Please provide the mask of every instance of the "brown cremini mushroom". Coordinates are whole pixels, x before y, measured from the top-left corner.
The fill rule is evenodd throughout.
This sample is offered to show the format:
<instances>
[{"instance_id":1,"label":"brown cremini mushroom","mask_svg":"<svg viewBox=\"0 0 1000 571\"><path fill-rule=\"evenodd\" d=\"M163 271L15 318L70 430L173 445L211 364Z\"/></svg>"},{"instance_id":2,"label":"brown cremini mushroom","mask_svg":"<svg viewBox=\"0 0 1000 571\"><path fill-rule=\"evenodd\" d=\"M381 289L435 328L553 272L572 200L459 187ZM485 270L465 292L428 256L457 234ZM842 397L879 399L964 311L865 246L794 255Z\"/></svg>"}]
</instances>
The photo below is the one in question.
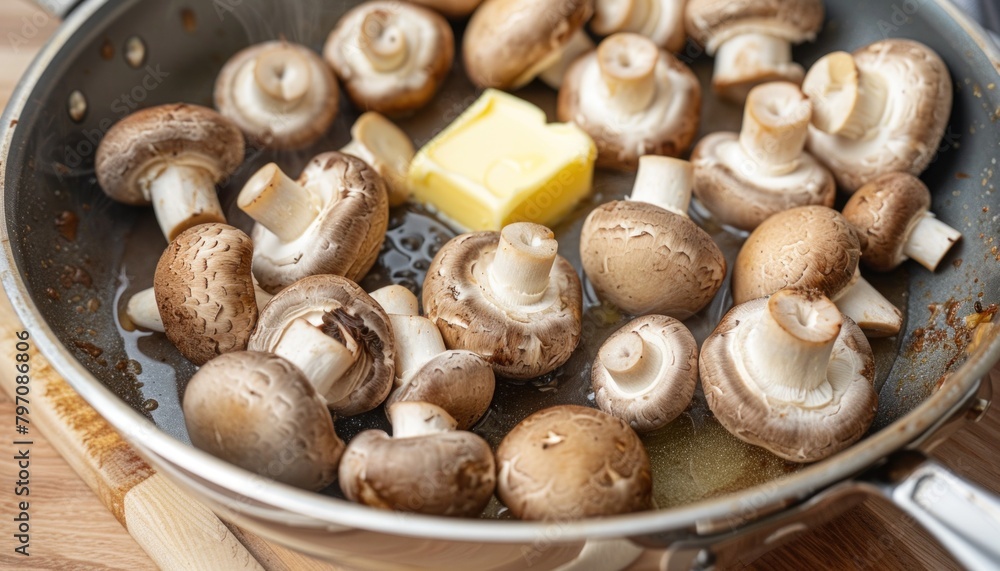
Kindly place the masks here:
<instances>
[{"instance_id":1,"label":"brown cremini mushroom","mask_svg":"<svg viewBox=\"0 0 1000 571\"><path fill-rule=\"evenodd\" d=\"M916 177L907 173L887 173L865 184L849 199L842 212L845 218L867 237L867 243L863 246L861 260L872 269L879 271L889 271L911 258L933 272L945 255L961 237L961 233L935 218L929 211L931 204L930 190Z\"/></svg>"},{"instance_id":2,"label":"brown cremini mushroom","mask_svg":"<svg viewBox=\"0 0 1000 571\"><path fill-rule=\"evenodd\" d=\"M580 236L581 261L585 274L599 296L632 315L659 313L683 320L695 314L709 303L721 286L726 274L726 261L721 251L709 235L686 216L691 194L692 168L688 161L656 156L643 156L630 200L609 202L594 209L585 221Z\"/></svg>"},{"instance_id":3,"label":"brown cremini mushroom","mask_svg":"<svg viewBox=\"0 0 1000 571\"><path fill-rule=\"evenodd\" d=\"M327 132L337 115L339 99L339 89L333 73L320 57L307 47L283 41L272 41L251 46L233 55L222 69L216 81L214 96L216 108L241 128L251 142L261 146L282 149L298 149L312 144Z\"/></svg>"},{"instance_id":4,"label":"brown cremini mushroom","mask_svg":"<svg viewBox=\"0 0 1000 571\"><path fill-rule=\"evenodd\" d=\"M504 227L501 232L480 232L461 235L444 245L431 263L423 287L423 305L427 316L439 328L448 348L468 350L480 355L502 376L519 379L529 379L551 372L567 361L580 340L582 324L582 288L576 272L569 262L557 254L557 243L550 229L531 223L516 223Z\"/></svg>"},{"instance_id":5,"label":"brown cremini mushroom","mask_svg":"<svg viewBox=\"0 0 1000 571\"><path fill-rule=\"evenodd\" d=\"M568 70L559 92L558 116L561 121L574 122L592 136L598 148L598 166L634 171L642 155L679 156L688 150L698 129L701 105L701 91L697 78L689 68L678 59L657 47L651 40L635 34L621 33L607 38L593 51L575 61Z\"/></svg>"},{"instance_id":6,"label":"brown cremini mushroom","mask_svg":"<svg viewBox=\"0 0 1000 571\"><path fill-rule=\"evenodd\" d=\"M951 113L953 98L952 82L947 66L931 48L911 40L889 39L873 43L852 53L834 52L820 59L809 71L803 83L803 90L813 101L814 112L808 143L811 153L828 166L843 189L850 193L880 175L891 172L906 172L918 177L937 152Z\"/></svg>"},{"instance_id":7,"label":"brown cremini mushroom","mask_svg":"<svg viewBox=\"0 0 1000 571\"><path fill-rule=\"evenodd\" d=\"M154 279L154 295L166 335L184 357L199 366L221 354L245 349L258 318L251 267L253 245L249 237L241 231L225 224L212 223L196 226L185 231L170 243L157 264Z\"/></svg>"},{"instance_id":8,"label":"brown cremini mushroom","mask_svg":"<svg viewBox=\"0 0 1000 571\"><path fill-rule=\"evenodd\" d=\"M314 491L324 489L335 481L344 444L335 432L332 418L323 401L298 369L286 360L272 354L240 351L222 355L207 363L192 376L185 389L183 401L184 420L193 445L239 467L287 484Z\"/></svg>"},{"instance_id":9,"label":"brown cremini mushroom","mask_svg":"<svg viewBox=\"0 0 1000 571\"><path fill-rule=\"evenodd\" d=\"M469 15L481 4L483 0L408 0L411 2L436 11L449 18L461 18Z\"/></svg>"},{"instance_id":10,"label":"brown cremini mushroom","mask_svg":"<svg viewBox=\"0 0 1000 571\"><path fill-rule=\"evenodd\" d=\"M382 308L354 282L336 275L318 275L299 280L276 295L262 310L257 327L249 341L249 350L274 353L287 359L301 369L333 412L347 416L355 415L373 409L383 402L391 389L395 372L395 343L388 317Z\"/></svg>"},{"instance_id":11,"label":"brown cremini mushroom","mask_svg":"<svg viewBox=\"0 0 1000 571\"><path fill-rule=\"evenodd\" d=\"M441 407L421 402L399 402L389 406L387 410L392 426L392 437L379 430L367 430L351 440L340 464L339 477L341 489L349 500L381 509L456 517L474 517L480 514L492 496L496 483L496 466L492 450L486 441L473 433L455 430L456 422Z\"/></svg>"},{"instance_id":12,"label":"brown cremini mushroom","mask_svg":"<svg viewBox=\"0 0 1000 571\"><path fill-rule=\"evenodd\" d=\"M763 447L787 460L795 462L815 462L840 451L861 438L871 425L877 409L877 397L874 387L874 360L869 344L860 329L825 296L814 290L786 290L734 307L704 343L700 359L700 372L707 402L719 422L732 434L748 443Z\"/></svg>"},{"instance_id":13,"label":"brown cremini mushroom","mask_svg":"<svg viewBox=\"0 0 1000 571\"><path fill-rule=\"evenodd\" d=\"M346 13L331 33L324 47L324 57L342 81L353 103L361 109L391 115L405 114L423 107L434 95L451 68L454 51L454 37L448 22L436 12L405 2L381 0L363 2Z\"/></svg>"},{"instance_id":14,"label":"brown cremini mushroom","mask_svg":"<svg viewBox=\"0 0 1000 571\"><path fill-rule=\"evenodd\" d=\"M527 520L567 521L635 512L651 508L652 481L649 457L639 437L624 421L594 409L571 405L561 405L542 410L529 416L512 429L497 448L496 459L498 467L497 496L516 517Z\"/></svg>"},{"instance_id":15,"label":"brown cremini mushroom","mask_svg":"<svg viewBox=\"0 0 1000 571\"><path fill-rule=\"evenodd\" d=\"M156 301L154 288L150 287L134 294L127 302L125 312L128 322L133 326L142 330L164 333L165 331ZM257 308L261 309L273 296L260 288L254 279L254 293Z\"/></svg>"},{"instance_id":16,"label":"brown cremini mushroom","mask_svg":"<svg viewBox=\"0 0 1000 571\"><path fill-rule=\"evenodd\" d=\"M237 205L258 222L252 233L255 245L254 272L262 288L273 293L304 277L320 274L342 275L352 280L360 280L376 262L388 225L388 201L386 184L374 169L357 157L330 151L314 157L296 182L284 174L276 164L271 163L262 168L248 180L238 197Z\"/></svg>"},{"instance_id":17,"label":"brown cremini mushroom","mask_svg":"<svg viewBox=\"0 0 1000 571\"><path fill-rule=\"evenodd\" d=\"M184 230L203 223L226 221L216 191L216 186L240 166L244 158L244 138L238 127L220 114L208 108L185 104L172 104L153 107L132 113L114 125L105 135L98 148L95 160L95 171L102 190L112 199L129 205L144 206L152 204L158 222L167 240L172 240Z\"/></svg>"},{"instance_id":18,"label":"brown cremini mushroom","mask_svg":"<svg viewBox=\"0 0 1000 571\"><path fill-rule=\"evenodd\" d=\"M411 140L401 129L383 116L375 112L366 112L357 119L351 129L352 141L339 151L358 157L364 161L383 177L387 185L389 206L397 206L406 202L411 194L406 180L410 164L415 153Z\"/></svg>"},{"instance_id":19,"label":"brown cremini mushroom","mask_svg":"<svg viewBox=\"0 0 1000 571\"><path fill-rule=\"evenodd\" d=\"M595 13L590 25L595 34L605 36L622 32L630 32L639 34L649 38L658 46L676 54L684 47L686 36L684 25L684 14L687 0L595 0Z\"/></svg>"},{"instance_id":20,"label":"brown cremini mushroom","mask_svg":"<svg viewBox=\"0 0 1000 571\"><path fill-rule=\"evenodd\" d=\"M834 206L836 183L831 173L809 154L803 151L812 112L810 102L795 84L784 82L771 82L754 87L748 95L741 133L720 132L708 135L698 143L691 157L694 168L693 193L718 222L743 230L752 230L773 214L798 206L811 205Z\"/></svg>"}]
</instances>

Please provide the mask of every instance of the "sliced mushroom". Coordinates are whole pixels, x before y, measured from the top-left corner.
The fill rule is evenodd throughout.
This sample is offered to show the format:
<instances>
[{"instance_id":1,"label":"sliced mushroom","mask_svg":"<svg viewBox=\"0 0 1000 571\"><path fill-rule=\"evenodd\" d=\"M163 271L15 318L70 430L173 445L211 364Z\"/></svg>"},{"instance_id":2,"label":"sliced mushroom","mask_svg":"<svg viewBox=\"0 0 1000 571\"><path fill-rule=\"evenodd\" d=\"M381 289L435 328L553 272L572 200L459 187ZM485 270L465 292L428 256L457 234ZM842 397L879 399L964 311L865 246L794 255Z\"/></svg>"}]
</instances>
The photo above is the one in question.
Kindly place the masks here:
<instances>
[{"instance_id":1,"label":"sliced mushroom","mask_svg":"<svg viewBox=\"0 0 1000 571\"><path fill-rule=\"evenodd\" d=\"M212 223L196 226L185 231L170 243L157 264L154 279L155 299L166 335L184 357L199 366L221 354L245 349L258 318L251 267L253 244L248 236L236 228L223 224Z\"/></svg>"},{"instance_id":2,"label":"sliced mushroom","mask_svg":"<svg viewBox=\"0 0 1000 571\"><path fill-rule=\"evenodd\" d=\"M874 43L850 53L834 52L817 61L809 71L803 84L803 91L814 101L814 114L808 142L810 152L828 166L843 189L852 192L880 175L891 172L907 172L917 177L928 165L937 151L950 115L953 101L952 82L946 65L932 49L914 40L888 39Z\"/></svg>"},{"instance_id":3,"label":"sliced mushroom","mask_svg":"<svg viewBox=\"0 0 1000 571\"><path fill-rule=\"evenodd\" d=\"M353 103L361 109L392 115L406 114L423 107L434 95L451 68L454 51L454 37L448 22L435 12L406 2L375 0L362 3L345 14L331 33L324 47L324 56L342 81Z\"/></svg>"},{"instance_id":4,"label":"sliced mushroom","mask_svg":"<svg viewBox=\"0 0 1000 571\"><path fill-rule=\"evenodd\" d=\"M248 345L250 350L274 353L287 359L300 368L334 413L351 416L373 409L383 402L391 389L395 372L395 343L388 317L380 306L354 282L336 275L318 275L299 280L276 295L264 308Z\"/></svg>"},{"instance_id":5,"label":"sliced mushroom","mask_svg":"<svg viewBox=\"0 0 1000 571\"><path fill-rule=\"evenodd\" d=\"M718 420L729 432L748 443L763 447L784 459L795 462L814 462L832 455L860 439L872 424L877 408L877 396L874 387L874 361L871 349L863 333L849 318L843 318L839 310L827 297L816 291L784 289L769 297L755 300L734 307L704 343L700 360L700 374L708 404Z\"/></svg>"},{"instance_id":6,"label":"sliced mushroom","mask_svg":"<svg viewBox=\"0 0 1000 571\"><path fill-rule=\"evenodd\" d=\"M387 410L392 426L392 438L380 430L367 430L352 439L340 464L339 477L341 489L349 500L382 509L457 517L474 517L480 514L492 496L496 483L496 466L493 454L487 442L473 433L455 430L456 422L446 411L434 405L420 402L401 402L390 405Z\"/></svg>"},{"instance_id":7,"label":"sliced mushroom","mask_svg":"<svg viewBox=\"0 0 1000 571\"><path fill-rule=\"evenodd\" d=\"M136 206L153 205L157 220L167 240L172 240L188 228L204 223L226 221L216 193L216 185L239 167L244 157L244 138L238 127L223 116L208 108L185 104L173 104L153 107L137 111L118 122L106 133L98 148L95 160L95 171L102 190L114 200Z\"/></svg>"},{"instance_id":8,"label":"sliced mushroom","mask_svg":"<svg viewBox=\"0 0 1000 571\"><path fill-rule=\"evenodd\" d=\"M214 98L217 109L240 127L250 141L257 145L281 149L298 149L312 144L328 131L338 113L339 89L333 73L320 57L307 47L283 41L267 42L251 46L237 53L225 64L216 80Z\"/></svg>"},{"instance_id":9,"label":"sliced mushroom","mask_svg":"<svg viewBox=\"0 0 1000 571\"><path fill-rule=\"evenodd\" d=\"M166 332L156 302L154 287L150 287L135 294L127 302L125 314L131 325L143 330L162 333ZM273 296L259 287L254 279L254 295L257 309L262 309Z\"/></svg>"},{"instance_id":10,"label":"sliced mushroom","mask_svg":"<svg viewBox=\"0 0 1000 571\"><path fill-rule=\"evenodd\" d=\"M580 236L581 261L585 274L599 296L632 315L658 313L684 320L695 314L708 304L722 285L726 274L726 261L721 251L708 234L686 216L691 194L692 168L688 161L656 156L643 156L630 200L606 203L593 210L585 221Z\"/></svg>"},{"instance_id":11,"label":"sliced mushroom","mask_svg":"<svg viewBox=\"0 0 1000 571\"><path fill-rule=\"evenodd\" d=\"M595 0L595 12L590 24L592 30L598 35L605 36L621 32L630 32L639 34L649 38L658 46L676 54L684 47L686 36L684 25L684 14L687 0Z\"/></svg>"},{"instance_id":12,"label":"sliced mushroom","mask_svg":"<svg viewBox=\"0 0 1000 571\"><path fill-rule=\"evenodd\" d=\"M750 89L760 83L783 80L798 84L802 82L804 72L802 67L792 61L791 45L814 40L823 25L824 8L821 0L761 0L734 2L730 0L689 0L685 18L687 34L716 58L712 81L713 89L721 96L739 103L744 101Z\"/></svg>"},{"instance_id":13,"label":"sliced mushroom","mask_svg":"<svg viewBox=\"0 0 1000 571\"><path fill-rule=\"evenodd\" d=\"M692 155L694 170L694 194L718 222L743 230L752 230L775 213L799 206L810 205L834 206L836 183L831 173L809 154L803 151L813 107L796 85L785 82L771 82L754 87L748 96L741 133L720 132L708 135L699 142Z\"/></svg>"},{"instance_id":14,"label":"sliced mushroom","mask_svg":"<svg viewBox=\"0 0 1000 571\"><path fill-rule=\"evenodd\" d=\"M262 168L248 180L238 197L238 206L258 222L252 233L255 245L254 272L262 288L273 293L304 277L320 274L342 275L352 280L360 280L376 262L388 225L388 201L386 184L374 169L356 157L330 151L314 157L296 182L284 174L276 164L271 163Z\"/></svg>"},{"instance_id":15,"label":"sliced mushroom","mask_svg":"<svg viewBox=\"0 0 1000 571\"><path fill-rule=\"evenodd\" d=\"M375 112L366 112L357 119L351 129L352 140L348 145L341 149L342 153L353 155L363 160L383 177L387 185L389 206L397 206L406 202L411 194L406 179L410 164L415 154L414 148L408 136L398 127L383 116Z\"/></svg>"},{"instance_id":16,"label":"sliced mushroom","mask_svg":"<svg viewBox=\"0 0 1000 571\"><path fill-rule=\"evenodd\" d=\"M567 521L635 512L651 508L652 481L649 457L639 437L624 421L597 410L573 405L561 405L542 410L529 416L511 430L498 447L496 457L498 467L497 496L516 517L527 520Z\"/></svg>"},{"instance_id":17,"label":"sliced mushroom","mask_svg":"<svg viewBox=\"0 0 1000 571\"><path fill-rule=\"evenodd\" d=\"M691 404L698 378L698 345L690 331L676 319L660 315L651 315L635 319L609 337L600 348L591 371L591 382L597 404L600 409L627 422L636 432L649 432L663 427L680 415Z\"/></svg>"},{"instance_id":18,"label":"sliced mushroom","mask_svg":"<svg viewBox=\"0 0 1000 571\"><path fill-rule=\"evenodd\" d=\"M582 324L582 288L576 272L569 262L557 254L557 243L551 230L533 223L516 223L504 227L501 232L480 232L461 235L444 245L431 263L423 287L423 305L427 316L440 330L447 347L471 351L483 357L502 376L519 379L529 379L551 372L567 361L580 340Z\"/></svg>"},{"instance_id":19,"label":"sliced mushroom","mask_svg":"<svg viewBox=\"0 0 1000 571\"><path fill-rule=\"evenodd\" d=\"M297 368L282 357L265 353L239 351L220 356L207 363L194 374L186 386L183 401L184 420L193 445L239 467L287 484L314 491L321 490L336 481L338 466L345 446L335 431L332 418L322 399Z\"/></svg>"},{"instance_id":20,"label":"sliced mushroom","mask_svg":"<svg viewBox=\"0 0 1000 571\"><path fill-rule=\"evenodd\" d=\"M698 129L701 105L701 90L696 76L684 63L656 46L651 40L636 34L620 33L603 40L597 50L577 59L568 70L559 93L558 116L561 121L574 122L591 135L599 149L598 166L628 170L636 169L640 155L678 156L688 150Z\"/></svg>"},{"instance_id":21,"label":"sliced mushroom","mask_svg":"<svg viewBox=\"0 0 1000 571\"><path fill-rule=\"evenodd\" d=\"M483 0L408 0L411 2L434 10L449 18L461 18L469 15L481 4Z\"/></svg>"},{"instance_id":22,"label":"sliced mushroom","mask_svg":"<svg viewBox=\"0 0 1000 571\"><path fill-rule=\"evenodd\" d=\"M804 206L778 213L765 221L752 232L738 254L732 276L732 288L734 303L738 304L769 295L783 288L798 288L815 289L833 300L842 312L856 322L869 337L893 336L901 330L903 314L859 275L858 266L863 240L855 229L839 212L823 206Z\"/></svg>"},{"instance_id":23,"label":"sliced mushroom","mask_svg":"<svg viewBox=\"0 0 1000 571\"><path fill-rule=\"evenodd\" d=\"M582 28L593 12L592 0L486 0L474 13L466 28L463 43L463 57L466 71L473 83L480 87L513 90L523 87L538 76L551 87L558 89L569 65L582 54L593 49L594 45Z\"/></svg>"}]
</instances>

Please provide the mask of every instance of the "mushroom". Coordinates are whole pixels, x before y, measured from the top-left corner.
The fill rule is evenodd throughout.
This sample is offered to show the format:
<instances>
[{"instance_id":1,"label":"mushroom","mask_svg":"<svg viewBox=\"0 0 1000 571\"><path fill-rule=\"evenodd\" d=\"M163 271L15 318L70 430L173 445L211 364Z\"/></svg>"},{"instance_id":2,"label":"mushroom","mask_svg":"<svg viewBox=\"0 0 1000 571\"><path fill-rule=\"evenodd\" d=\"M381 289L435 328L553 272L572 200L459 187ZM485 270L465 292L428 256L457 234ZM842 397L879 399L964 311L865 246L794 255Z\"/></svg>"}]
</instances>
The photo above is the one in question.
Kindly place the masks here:
<instances>
[{"instance_id":1,"label":"mushroom","mask_svg":"<svg viewBox=\"0 0 1000 571\"><path fill-rule=\"evenodd\" d=\"M387 410L392 426L392 437L379 430L364 431L351 440L340 465L339 478L341 489L349 500L377 508L434 515L461 517L474 517L480 514L492 497L496 482L496 464L489 444L474 433L455 430L456 422L446 411L432 404L420 402L399 402L389 406Z\"/></svg>"},{"instance_id":2,"label":"mushroom","mask_svg":"<svg viewBox=\"0 0 1000 571\"><path fill-rule=\"evenodd\" d=\"M834 301L842 313L853 319L869 337L893 336L901 330L902 314L859 274L858 265L864 239L839 212L823 206L804 206L778 213L765 221L752 232L738 254L732 276L733 303L739 304L768 295L786 287L816 289Z\"/></svg>"},{"instance_id":3,"label":"mushroom","mask_svg":"<svg viewBox=\"0 0 1000 571\"><path fill-rule=\"evenodd\" d=\"M950 115L953 101L952 82L947 66L931 48L911 40L887 39L862 47L851 54L836 51L820 59L809 71L803 83L803 91L813 100L814 112L808 143L810 151L828 166L843 189L850 193L880 175L891 172L907 172L917 177L928 165L938 150Z\"/></svg>"},{"instance_id":4,"label":"mushroom","mask_svg":"<svg viewBox=\"0 0 1000 571\"><path fill-rule=\"evenodd\" d=\"M717 419L730 433L748 443L762 447L791 462L814 462L825 458L845 448L863 436L873 421L878 405L874 387L874 357L865 336L854 322L842 316L836 305L818 291L783 289L766 298L757 299L735 306L703 344L700 360L700 374L707 402Z\"/></svg>"},{"instance_id":5,"label":"mushroom","mask_svg":"<svg viewBox=\"0 0 1000 571\"><path fill-rule=\"evenodd\" d=\"M684 25L684 14L687 0L595 0L595 12L590 24L592 30L598 35L605 36L621 32L632 32L648 37L658 46L674 53L678 52L684 47L686 36Z\"/></svg>"},{"instance_id":6,"label":"mushroom","mask_svg":"<svg viewBox=\"0 0 1000 571\"><path fill-rule=\"evenodd\" d=\"M609 202L594 209L584 222L580 236L581 261L585 274L599 296L632 315L659 313L683 320L695 314L709 303L721 286L726 274L726 261L721 251L709 235L686 216L691 194L692 168L688 161L656 156L643 156L630 200Z\"/></svg>"},{"instance_id":7,"label":"mushroom","mask_svg":"<svg viewBox=\"0 0 1000 571\"><path fill-rule=\"evenodd\" d=\"M481 4L483 0L409 0L411 3L418 4L442 14L448 18L461 18L469 15Z\"/></svg>"},{"instance_id":8,"label":"mushroom","mask_svg":"<svg viewBox=\"0 0 1000 571\"><path fill-rule=\"evenodd\" d=\"M328 131L338 113L339 89L333 73L320 57L307 47L282 40L266 42L248 47L233 55L224 66L216 80L214 96L216 108L238 126L252 143L262 146L280 149L297 149L311 145Z\"/></svg>"},{"instance_id":9,"label":"mushroom","mask_svg":"<svg viewBox=\"0 0 1000 571\"><path fill-rule=\"evenodd\" d=\"M572 121L590 134L598 148L598 166L634 171L641 155L679 156L689 148L697 131L700 119L701 91L697 78L689 68L674 56L660 49L649 39L636 34L620 33L607 38L593 51L575 61L567 72L558 98L558 116L561 121Z\"/></svg>"},{"instance_id":10,"label":"mushroom","mask_svg":"<svg viewBox=\"0 0 1000 571\"><path fill-rule=\"evenodd\" d=\"M471 81L479 87L512 90L525 86L537 77L553 88L558 89L570 64L582 54L593 49L594 45L582 28L593 12L592 0L486 0L474 13L465 30L462 52L466 71Z\"/></svg>"},{"instance_id":11,"label":"mushroom","mask_svg":"<svg viewBox=\"0 0 1000 571\"><path fill-rule=\"evenodd\" d=\"M382 308L354 282L336 275L316 275L299 280L276 295L263 309L248 346L250 350L274 353L287 359L301 369L334 413L348 416L372 410L383 402L391 389L395 372L395 343L388 317Z\"/></svg>"},{"instance_id":12,"label":"mushroom","mask_svg":"<svg viewBox=\"0 0 1000 571\"><path fill-rule=\"evenodd\" d=\"M485 414L492 400L495 388L495 379L492 367L476 353L463 350L447 350L440 332L431 320L418 315L416 296L404 287L393 284L370 294L388 313L396 344L396 377L395 388L386 401L386 407L401 401L420 401L439 406L455 419L460 430L468 430Z\"/></svg>"},{"instance_id":13,"label":"mushroom","mask_svg":"<svg viewBox=\"0 0 1000 571\"><path fill-rule=\"evenodd\" d=\"M252 233L255 245L254 272L264 290L273 293L304 277L320 274L342 275L352 280L360 280L375 263L388 227L388 202L386 184L374 169L357 157L330 151L314 157L296 182L290 179L274 162L264 166L248 180L238 197L237 205L258 222Z\"/></svg>"},{"instance_id":14,"label":"mushroom","mask_svg":"<svg viewBox=\"0 0 1000 571\"><path fill-rule=\"evenodd\" d=\"M387 185L389 206L398 206L406 202L411 194L406 181L408 170L415 153L413 145L408 136L397 126L383 116L375 112L366 112L357 119L351 129L352 141L339 151L357 157L369 164L384 179Z\"/></svg>"},{"instance_id":15,"label":"mushroom","mask_svg":"<svg viewBox=\"0 0 1000 571\"><path fill-rule=\"evenodd\" d=\"M791 45L814 40L823 25L824 11L822 0L761 0L734 2L727 0L689 0L685 17L685 24L688 35L716 58L712 82L714 91L721 96L742 104L750 89L760 83L779 80L801 83L804 72L803 68L791 59Z\"/></svg>"},{"instance_id":16,"label":"mushroom","mask_svg":"<svg viewBox=\"0 0 1000 571\"><path fill-rule=\"evenodd\" d=\"M649 432L663 427L680 415L691 404L698 378L698 345L690 331L676 319L660 315L650 315L635 319L611 335L601 346L591 369L591 382L597 406L602 410L625 421L637 432Z\"/></svg>"},{"instance_id":17,"label":"mushroom","mask_svg":"<svg viewBox=\"0 0 1000 571\"><path fill-rule=\"evenodd\" d=\"M253 472L293 486L317 491L333 484L345 445L336 434L332 418L323 401L298 368L281 357L266 353L239 351L220 356L208 362L192 376L184 391L183 404L184 419L192 445L221 459Z\"/></svg>"},{"instance_id":18,"label":"mushroom","mask_svg":"<svg viewBox=\"0 0 1000 571\"><path fill-rule=\"evenodd\" d=\"M216 193L216 186L240 166L244 157L244 140L239 128L223 116L208 108L185 104L172 104L147 108L128 115L108 130L98 147L95 162L95 172L101 188L110 198L129 205L142 206L152 204L159 224L168 241L172 240L185 230L202 223L226 221Z\"/></svg>"},{"instance_id":19,"label":"mushroom","mask_svg":"<svg viewBox=\"0 0 1000 571\"><path fill-rule=\"evenodd\" d=\"M448 22L436 12L405 2L377 0L362 3L346 13L328 37L323 52L326 60L342 81L351 100L359 108L391 115L405 114L421 108L433 97L451 68L454 51L454 37Z\"/></svg>"},{"instance_id":20,"label":"mushroom","mask_svg":"<svg viewBox=\"0 0 1000 571\"><path fill-rule=\"evenodd\" d=\"M258 318L251 267L253 245L249 237L240 230L224 224L210 223L188 229L175 238L160 257L154 274L154 296L166 335L184 357L199 366L221 354L245 349Z\"/></svg>"},{"instance_id":21,"label":"mushroom","mask_svg":"<svg viewBox=\"0 0 1000 571\"><path fill-rule=\"evenodd\" d=\"M502 376L518 379L529 379L551 372L567 361L580 340L582 325L582 288L575 270L569 262L557 254L557 244L551 229L532 223L515 223L504 227L500 232L480 232L461 235L446 243L432 261L423 285L423 305L427 316L439 329L448 348L469 350L481 356Z\"/></svg>"},{"instance_id":22,"label":"mushroom","mask_svg":"<svg viewBox=\"0 0 1000 571\"><path fill-rule=\"evenodd\" d=\"M836 183L831 173L804 150L812 110L810 102L795 84L784 82L773 82L757 86L750 91L744 113L743 125L740 133L721 132L708 135L699 142L692 155L694 170L694 194L718 222L742 230L752 230L773 214L794 207L808 205L834 206Z\"/></svg>"},{"instance_id":23,"label":"mushroom","mask_svg":"<svg viewBox=\"0 0 1000 571\"><path fill-rule=\"evenodd\" d=\"M961 237L961 233L935 218L929 211L931 204L930 190L916 177L907 173L888 173L878 177L861 187L848 201L843 210L843 215L861 233L867 237L867 244L863 245L861 259L869 267L878 271L890 271L910 257L933 272L946 254Z\"/></svg>"},{"instance_id":24,"label":"mushroom","mask_svg":"<svg viewBox=\"0 0 1000 571\"><path fill-rule=\"evenodd\" d=\"M154 288L150 287L135 294L127 301L125 312L128 321L131 325L143 330L162 333L165 331L156 301ZM273 296L260 288L254 279L254 295L257 308L263 308Z\"/></svg>"},{"instance_id":25,"label":"mushroom","mask_svg":"<svg viewBox=\"0 0 1000 571\"><path fill-rule=\"evenodd\" d=\"M529 416L512 429L499 445L496 455L498 468L497 495L516 517L527 520L566 521L628 513L651 508L652 484L650 462L641 440L625 421L594 409L572 405L561 405L542 410Z\"/></svg>"}]
</instances>

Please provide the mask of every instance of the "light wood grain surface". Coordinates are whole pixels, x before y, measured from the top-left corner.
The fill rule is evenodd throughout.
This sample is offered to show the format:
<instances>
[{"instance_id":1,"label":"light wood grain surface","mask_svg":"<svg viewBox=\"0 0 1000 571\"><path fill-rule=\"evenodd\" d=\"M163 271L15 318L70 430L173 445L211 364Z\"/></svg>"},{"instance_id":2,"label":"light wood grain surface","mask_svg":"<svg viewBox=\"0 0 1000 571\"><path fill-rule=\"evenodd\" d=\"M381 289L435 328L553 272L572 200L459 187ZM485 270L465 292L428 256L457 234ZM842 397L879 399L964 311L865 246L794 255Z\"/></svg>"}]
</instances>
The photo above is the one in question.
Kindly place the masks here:
<instances>
[{"instance_id":1,"label":"light wood grain surface","mask_svg":"<svg viewBox=\"0 0 1000 571\"><path fill-rule=\"evenodd\" d=\"M33 433L31 493L32 556L27 559L12 556L11 519L16 501L10 483L17 478L10 445L0 446L0 523L0 549L0 568L35 569L110 569L137 570L155 568L155 564L72 468L38 432ZM752 569L954 569L958 568L925 532L891 506L873 500L754 562ZM56 24L24 0L1 0L0 5L0 102L5 102L21 72L54 29ZM963 429L935 455L960 474L1000 494L1000 411L993 409L982 422ZM331 568L234 529L233 533L253 552L257 560L267 569ZM0 391L0 435L9 443L13 434L13 405ZM162 513L154 509L142 515L156 524ZM0 365L4 366L12 349L0 347ZM994 392L1000 391L1000 374L993 380ZM145 492L156 498L162 497L154 488ZM15 330L17 325L6 321L5 328Z\"/></svg>"}]
</instances>

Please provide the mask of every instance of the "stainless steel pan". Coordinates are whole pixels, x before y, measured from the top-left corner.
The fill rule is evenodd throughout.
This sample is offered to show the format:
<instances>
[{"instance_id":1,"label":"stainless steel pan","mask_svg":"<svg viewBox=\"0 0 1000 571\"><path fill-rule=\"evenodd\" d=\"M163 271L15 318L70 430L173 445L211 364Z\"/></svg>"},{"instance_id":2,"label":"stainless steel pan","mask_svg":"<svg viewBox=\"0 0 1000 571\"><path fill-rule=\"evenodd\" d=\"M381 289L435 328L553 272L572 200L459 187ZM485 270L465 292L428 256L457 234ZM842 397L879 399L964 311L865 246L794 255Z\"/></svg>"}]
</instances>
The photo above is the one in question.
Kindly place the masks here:
<instances>
[{"instance_id":1,"label":"stainless steel pan","mask_svg":"<svg viewBox=\"0 0 1000 571\"><path fill-rule=\"evenodd\" d=\"M282 36L317 48L350 2L307 0L280 3L263 0L88 0L69 13L70 2L48 0L47 7L67 20L22 80L0 124L2 249L0 277L19 315L55 369L158 468L228 518L260 534L315 555L360 568L552 568L603 549L625 565L639 555L668 569L746 560L872 494L889 497L929 528L966 566L1000 567L1000 503L921 455L944 437L955 421L982 413L989 401L981 378L1000 357L1000 327L986 320L991 303L1000 302L1000 194L993 188L1000 134L994 124L1000 114L1000 56L980 29L943 0L901 0L895 3L827 0L828 22L817 43L796 49L796 57L806 65L832 49L851 49L886 36L915 38L935 48L950 66L956 86L955 110L937 159L923 178L934 191L934 212L966 236L935 275L913 265L870 280L906 312L905 333L876 344L881 407L871 435L834 458L799 470L732 438L707 414L702 397L671 427L646 438L656 470L657 511L581 522L534 523L507 521L496 503L482 521L463 521L381 512L342 501L334 488L320 495L291 489L216 460L188 445L178 404L192 368L161 337L122 330L116 313L130 293L150 285L152 268L165 245L150 212L111 203L97 187L92 168L95 146L113 122L136 108L179 100L210 105L213 78L227 57L248 44ZM476 430L493 442L530 411L561 402L588 402L588 365L599 342L625 319L590 296L586 300L585 343L561 372L531 384L502 383L489 416ZM370 288L392 281L418 285L432 255L453 232L417 208L396 211L379 264L363 284ZM420 145L476 97L459 66L428 110L400 123ZM578 228L589 207L629 192L630 176L600 173L593 199L557 229L563 255L576 261ZM311 155L250 151L247 163L221 193L231 221L246 228L249 221L233 205L236 190L259 165L274 159L294 173ZM702 132L738 128L740 111L706 96ZM721 293L711 306L688 323L701 340L731 302ZM313 150L340 148L355 114L346 104L333 130ZM386 423L378 411L337 423L343 436ZM699 217L732 258L741 241ZM555 93L533 86L520 94L552 112ZM711 64L691 45L683 55L705 80Z\"/></svg>"}]
</instances>

